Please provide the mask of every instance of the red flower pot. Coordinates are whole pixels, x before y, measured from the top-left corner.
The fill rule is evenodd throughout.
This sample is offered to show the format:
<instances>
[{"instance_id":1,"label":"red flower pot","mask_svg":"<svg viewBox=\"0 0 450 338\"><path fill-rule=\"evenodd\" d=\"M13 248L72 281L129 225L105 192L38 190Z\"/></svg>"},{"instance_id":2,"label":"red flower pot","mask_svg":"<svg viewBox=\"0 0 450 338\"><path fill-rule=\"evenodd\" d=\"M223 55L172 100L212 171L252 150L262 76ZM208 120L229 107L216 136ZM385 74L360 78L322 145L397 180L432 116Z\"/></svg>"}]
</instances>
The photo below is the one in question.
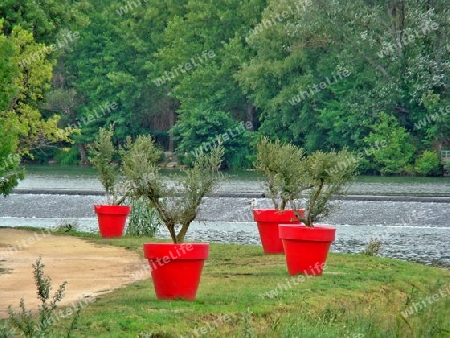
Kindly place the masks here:
<instances>
[{"instance_id":1,"label":"red flower pot","mask_svg":"<svg viewBox=\"0 0 450 338\"><path fill-rule=\"evenodd\" d=\"M147 243L143 245L144 251L144 255L148 260L157 298L164 300L176 299L195 300L205 259L208 259L209 249L209 244L197 243L178 244L166 243Z\"/></svg>"},{"instance_id":2,"label":"red flower pot","mask_svg":"<svg viewBox=\"0 0 450 338\"><path fill-rule=\"evenodd\" d=\"M269 254L280 254L284 253L284 250L282 242L279 236L278 226L280 223L299 224L299 222L295 216L293 210L258 209L254 209L253 212L254 219L257 223L258 230L260 235L261 242L263 247L264 253ZM298 213L303 217L304 210L300 209Z\"/></svg>"},{"instance_id":3,"label":"red flower pot","mask_svg":"<svg viewBox=\"0 0 450 338\"><path fill-rule=\"evenodd\" d=\"M94 205L94 210L98 217L99 230L102 237L107 238L121 237L125 226L126 220L127 215L129 214L131 209L130 206L104 205Z\"/></svg>"},{"instance_id":4,"label":"red flower pot","mask_svg":"<svg viewBox=\"0 0 450 338\"><path fill-rule=\"evenodd\" d=\"M323 269L331 243L335 240L335 228L322 226L307 227L303 225L279 224L279 235L283 242L285 252L288 271L291 276L299 274L322 276Z\"/></svg>"}]
</instances>

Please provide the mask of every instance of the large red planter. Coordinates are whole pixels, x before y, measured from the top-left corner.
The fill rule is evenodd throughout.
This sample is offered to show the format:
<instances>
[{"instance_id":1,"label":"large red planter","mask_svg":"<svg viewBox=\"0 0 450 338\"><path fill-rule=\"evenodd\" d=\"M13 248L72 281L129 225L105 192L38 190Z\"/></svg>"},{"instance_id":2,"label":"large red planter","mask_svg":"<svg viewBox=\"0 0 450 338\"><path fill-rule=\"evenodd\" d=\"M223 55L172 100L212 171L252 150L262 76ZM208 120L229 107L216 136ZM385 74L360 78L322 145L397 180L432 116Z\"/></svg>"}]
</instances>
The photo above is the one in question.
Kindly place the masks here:
<instances>
[{"instance_id":1,"label":"large red planter","mask_svg":"<svg viewBox=\"0 0 450 338\"><path fill-rule=\"evenodd\" d=\"M183 299L191 301L195 300L205 259L208 259L209 249L209 244L199 243L176 244L168 243L147 243L143 245L144 251L144 255L148 260L150 267L156 295L158 299L166 300L175 299Z\"/></svg>"},{"instance_id":2,"label":"large red planter","mask_svg":"<svg viewBox=\"0 0 450 338\"><path fill-rule=\"evenodd\" d=\"M260 235L261 242L263 247L264 253L269 254L283 254L284 250L282 242L279 236L278 225L281 223L294 224L298 224L300 223L292 210L259 209L254 209L253 212L254 219L257 223L258 230ZM304 210L300 209L299 212L302 218L303 216Z\"/></svg>"},{"instance_id":3,"label":"large red planter","mask_svg":"<svg viewBox=\"0 0 450 338\"><path fill-rule=\"evenodd\" d=\"M121 237L125 226L127 216L130 212L131 209L130 206L104 205L94 205L94 210L98 217L99 232L103 238L110 238Z\"/></svg>"},{"instance_id":4,"label":"large red planter","mask_svg":"<svg viewBox=\"0 0 450 338\"><path fill-rule=\"evenodd\" d=\"M279 224L279 235L283 242L285 252L288 271L291 276L299 274L312 275L318 276L322 275L323 270L331 243L335 240L335 233L336 229L332 227L319 226L309 227L302 225Z\"/></svg>"}]
</instances>

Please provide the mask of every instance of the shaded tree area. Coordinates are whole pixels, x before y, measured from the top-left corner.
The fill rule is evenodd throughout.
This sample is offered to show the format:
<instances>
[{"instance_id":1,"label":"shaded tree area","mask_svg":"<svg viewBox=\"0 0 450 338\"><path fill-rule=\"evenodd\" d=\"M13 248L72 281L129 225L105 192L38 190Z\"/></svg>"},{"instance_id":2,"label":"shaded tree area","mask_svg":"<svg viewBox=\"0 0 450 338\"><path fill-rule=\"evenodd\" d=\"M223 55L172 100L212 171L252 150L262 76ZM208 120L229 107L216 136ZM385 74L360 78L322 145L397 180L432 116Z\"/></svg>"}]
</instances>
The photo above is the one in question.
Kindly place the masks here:
<instances>
[{"instance_id":1,"label":"shaded tree area","mask_svg":"<svg viewBox=\"0 0 450 338\"><path fill-rule=\"evenodd\" d=\"M0 3L0 155L0 194L7 195L17 185L23 174L19 167L22 157L33 157L34 153L40 149L63 142L71 142L70 136L79 131L72 128L60 128L61 115L53 113L46 113L42 107L46 94L51 87L51 81L53 69L57 56L63 54L68 44L68 40L75 39L70 30L76 26L82 26L87 23L80 11L68 13L63 9L70 4L77 8L83 2L65 1L16 1L7 0ZM55 5L50 8L49 4Z\"/></svg>"},{"instance_id":2,"label":"shaded tree area","mask_svg":"<svg viewBox=\"0 0 450 338\"><path fill-rule=\"evenodd\" d=\"M425 149L441 150L449 146L449 126L450 114L438 113L449 107L449 36L448 7L445 1L393 1L325 1L313 1L305 8L248 37L248 43L257 54L236 76L242 87L261 112L262 125L259 132L287 140L292 140L309 151L347 147L351 150L362 151L372 145L375 140L387 140L387 146L364 158L359 169L387 174L411 173L414 158L419 158ZM263 22L295 6L296 1L272 1L263 13ZM426 118L431 114L441 115L430 123ZM340 76L345 70L349 76Z\"/></svg>"},{"instance_id":3,"label":"shaded tree area","mask_svg":"<svg viewBox=\"0 0 450 338\"><path fill-rule=\"evenodd\" d=\"M0 95L0 111L10 122L21 115L15 132L8 132L10 154L19 149L41 161L53 159L63 163L86 162L86 146L92 142L100 127L115 123L115 142L122 142L127 137L150 133L164 150L177 152L185 163L193 162L190 156L221 140L226 150L226 166L235 168L251 166L254 141L262 135L299 145L307 151L347 148L356 153L363 153L359 168L362 173L438 175L442 173L439 157L440 150L450 149L450 108L449 91L450 59L449 10L446 0L232 0L208 1L201 0L95 1L53 1L5 0L0 7L0 17L4 17L1 54L6 55L0 69L5 74ZM22 53L39 52L40 47L56 45L56 50L42 55L25 68L19 65ZM27 69L41 81L26 89ZM79 38L70 40L75 32Z\"/></svg>"}]
</instances>

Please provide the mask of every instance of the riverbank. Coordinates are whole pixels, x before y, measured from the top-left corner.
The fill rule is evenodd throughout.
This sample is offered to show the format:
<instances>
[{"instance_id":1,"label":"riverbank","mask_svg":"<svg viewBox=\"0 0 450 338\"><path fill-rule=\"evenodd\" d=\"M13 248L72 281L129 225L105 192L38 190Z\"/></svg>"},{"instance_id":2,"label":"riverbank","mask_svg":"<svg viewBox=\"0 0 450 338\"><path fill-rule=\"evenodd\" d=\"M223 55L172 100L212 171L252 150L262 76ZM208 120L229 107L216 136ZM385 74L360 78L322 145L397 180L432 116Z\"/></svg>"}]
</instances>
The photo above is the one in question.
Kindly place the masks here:
<instances>
[{"instance_id":1,"label":"riverbank","mask_svg":"<svg viewBox=\"0 0 450 338\"><path fill-rule=\"evenodd\" d=\"M95 301L84 308L74 334L80 337L147 337L151 336L162 337L232 336L303 337L380 337L396 335L403 337L431 337L450 329L447 316L450 310L450 296L438 296L440 291L446 292L450 278L450 271L418 264L361 255L330 254L324 274L320 277L298 278L288 277L283 255L266 256L259 247L227 244L211 244L210 256L205 265L196 301L156 301L151 279L147 278L110 293L98 296ZM101 239L97 235L71 233L76 237L80 237L98 245L125 248L131 252L142 255L142 243L155 240L144 238L125 238L110 240ZM62 328L67 326L70 318L63 318L55 324L55 336L62 332ZM423 304L419 311L414 309L414 304ZM60 236L62 243L68 236ZM127 273L139 272L131 269Z\"/></svg>"},{"instance_id":2,"label":"riverbank","mask_svg":"<svg viewBox=\"0 0 450 338\"><path fill-rule=\"evenodd\" d=\"M323 224L337 226L336 239L331 248L332 252L357 253L363 250L371 239L378 239L381 243L380 256L419 262L430 265L450 266L450 209L446 203L437 203L386 201L340 201L340 206L331 216L323 220ZM80 230L87 232L97 232L97 220L92 205L103 203L103 196L55 195L13 194L0 201L0 226L28 226L53 227L63 223L71 223L77 225ZM204 199L199 215L188 233L188 240L196 241L260 245L259 235L252 216L250 198L209 197ZM270 199L259 198L251 201L259 208L271 208ZM162 228L158 236L169 238L168 233Z\"/></svg>"}]
</instances>

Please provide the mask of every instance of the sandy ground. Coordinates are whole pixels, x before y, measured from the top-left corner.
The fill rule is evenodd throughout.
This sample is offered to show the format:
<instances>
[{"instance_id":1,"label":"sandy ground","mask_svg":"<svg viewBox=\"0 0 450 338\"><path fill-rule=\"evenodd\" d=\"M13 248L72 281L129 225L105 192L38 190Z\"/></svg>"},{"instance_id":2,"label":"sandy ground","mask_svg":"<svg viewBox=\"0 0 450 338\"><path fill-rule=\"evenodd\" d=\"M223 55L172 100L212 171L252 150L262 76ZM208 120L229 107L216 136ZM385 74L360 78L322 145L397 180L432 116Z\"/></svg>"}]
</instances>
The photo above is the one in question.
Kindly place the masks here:
<instances>
[{"instance_id":1,"label":"sandy ground","mask_svg":"<svg viewBox=\"0 0 450 338\"><path fill-rule=\"evenodd\" d=\"M7 318L7 307L11 304L14 309L18 309L20 298L24 297L26 309L36 310L39 302L36 296L36 289L34 282L32 265L41 255L44 265L44 275L49 276L52 282L51 295L63 281L67 281L65 296L60 304L70 306L77 304L81 301L85 304L94 301L97 296L136 281L133 272L141 271L146 262L139 255L121 248L90 243L78 238L67 236L55 236L51 234L13 229L1 228L0 233L0 269L6 269L7 271L0 272L0 318ZM141 278L150 278L150 273L144 274ZM14 250L8 250L10 246L14 246Z\"/></svg>"}]
</instances>

